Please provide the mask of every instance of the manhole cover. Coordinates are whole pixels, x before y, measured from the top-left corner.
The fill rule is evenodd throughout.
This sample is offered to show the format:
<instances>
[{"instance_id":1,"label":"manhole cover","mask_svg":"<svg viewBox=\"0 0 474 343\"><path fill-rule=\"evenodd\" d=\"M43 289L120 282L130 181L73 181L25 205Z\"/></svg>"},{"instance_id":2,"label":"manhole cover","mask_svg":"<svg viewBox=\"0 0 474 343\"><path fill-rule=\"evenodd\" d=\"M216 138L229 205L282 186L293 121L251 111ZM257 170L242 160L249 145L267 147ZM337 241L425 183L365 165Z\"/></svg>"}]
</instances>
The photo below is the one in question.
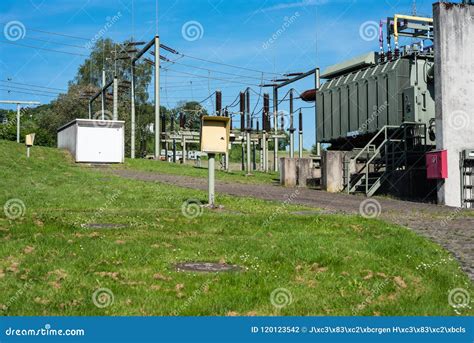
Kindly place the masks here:
<instances>
[{"instance_id":1,"label":"manhole cover","mask_svg":"<svg viewBox=\"0 0 474 343\"><path fill-rule=\"evenodd\" d=\"M88 224L84 224L80 225L84 228L97 229L117 229L124 228L128 227L128 225L122 224L100 223L90 223Z\"/></svg>"},{"instance_id":2,"label":"manhole cover","mask_svg":"<svg viewBox=\"0 0 474 343\"><path fill-rule=\"evenodd\" d=\"M241 267L234 265L216 263L198 262L187 262L185 263L179 263L175 265L178 272L179 271L183 271L206 272L215 272L213 273L222 272L226 272L237 271L241 270Z\"/></svg>"}]
</instances>

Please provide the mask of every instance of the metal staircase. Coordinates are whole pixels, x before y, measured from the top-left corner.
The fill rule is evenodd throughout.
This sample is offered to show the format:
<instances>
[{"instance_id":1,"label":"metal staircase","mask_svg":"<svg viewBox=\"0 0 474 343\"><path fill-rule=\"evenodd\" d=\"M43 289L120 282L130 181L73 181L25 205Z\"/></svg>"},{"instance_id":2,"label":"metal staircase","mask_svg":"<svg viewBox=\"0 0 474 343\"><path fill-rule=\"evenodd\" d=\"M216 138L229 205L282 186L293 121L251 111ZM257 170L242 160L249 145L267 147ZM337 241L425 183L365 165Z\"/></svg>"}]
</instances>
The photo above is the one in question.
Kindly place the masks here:
<instances>
[{"instance_id":1,"label":"metal staircase","mask_svg":"<svg viewBox=\"0 0 474 343\"><path fill-rule=\"evenodd\" d=\"M426 125L418 123L410 123L406 122L399 126L394 126L388 125L383 127L368 143L363 149L355 149L344 158L344 184L346 193L363 193L367 196L372 196L379 190L394 171L401 170L409 168L414 156L418 161L420 154L424 154L426 150Z\"/></svg>"}]
</instances>

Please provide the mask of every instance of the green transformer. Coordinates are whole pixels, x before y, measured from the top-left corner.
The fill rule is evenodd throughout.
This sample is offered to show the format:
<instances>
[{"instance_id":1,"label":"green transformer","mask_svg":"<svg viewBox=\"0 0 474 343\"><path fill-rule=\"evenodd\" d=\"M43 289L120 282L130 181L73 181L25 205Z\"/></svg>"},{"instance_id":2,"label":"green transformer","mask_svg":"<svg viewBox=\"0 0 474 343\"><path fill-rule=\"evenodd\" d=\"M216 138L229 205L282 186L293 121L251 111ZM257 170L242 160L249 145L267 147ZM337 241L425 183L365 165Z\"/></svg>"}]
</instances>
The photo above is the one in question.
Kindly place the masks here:
<instances>
[{"instance_id":1,"label":"green transformer","mask_svg":"<svg viewBox=\"0 0 474 343\"><path fill-rule=\"evenodd\" d=\"M417 51L415 45L413 50L408 48L396 59L390 61L380 62L377 53L371 53L337 65L329 67L320 77L326 81L317 92L316 100L317 106L316 123L317 141L323 143L330 143L334 149L350 146L355 147L362 146L381 129L387 125L399 126L405 122L423 123L432 128L435 115L433 68L433 56L430 51L424 52ZM434 138L434 133L429 138L430 143Z\"/></svg>"}]
</instances>

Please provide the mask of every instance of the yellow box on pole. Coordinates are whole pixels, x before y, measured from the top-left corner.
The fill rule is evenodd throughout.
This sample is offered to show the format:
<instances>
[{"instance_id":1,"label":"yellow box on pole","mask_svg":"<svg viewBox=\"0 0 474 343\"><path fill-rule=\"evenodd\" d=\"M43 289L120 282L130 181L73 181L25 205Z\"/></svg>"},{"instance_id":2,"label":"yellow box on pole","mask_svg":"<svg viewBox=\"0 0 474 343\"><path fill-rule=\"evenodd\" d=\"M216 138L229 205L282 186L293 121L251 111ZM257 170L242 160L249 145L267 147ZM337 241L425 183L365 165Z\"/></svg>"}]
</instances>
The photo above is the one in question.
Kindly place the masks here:
<instances>
[{"instance_id":1,"label":"yellow box on pole","mask_svg":"<svg viewBox=\"0 0 474 343\"><path fill-rule=\"evenodd\" d=\"M34 133L26 135L25 140L25 142L26 146L30 147L34 145L35 134Z\"/></svg>"},{"instance_id":2,"label":"yellow box on pole","mask_svg":"<svg viewBox=\"0 0 474 343\"><path fill-rule=\"evenodd\" d=\"M200 138L201 144L201 151L208 153L214 154L219 153L227 153L230 139L230 118L226 117L216 116L205 116L202 118Z\"/></svg>"}]
</instances>

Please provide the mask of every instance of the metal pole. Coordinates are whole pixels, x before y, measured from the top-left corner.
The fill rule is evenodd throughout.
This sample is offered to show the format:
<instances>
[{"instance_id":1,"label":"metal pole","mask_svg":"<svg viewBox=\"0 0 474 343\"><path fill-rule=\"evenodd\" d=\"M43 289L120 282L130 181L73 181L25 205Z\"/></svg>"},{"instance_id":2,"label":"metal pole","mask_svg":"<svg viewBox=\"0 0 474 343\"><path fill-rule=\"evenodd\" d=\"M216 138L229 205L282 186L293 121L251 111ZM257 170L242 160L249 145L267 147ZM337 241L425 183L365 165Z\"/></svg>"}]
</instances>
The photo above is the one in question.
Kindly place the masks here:
<instances>
[{"instance_id":1,"label":"metal pole","mask_svg":"<svg viewBox=\"0 0 474 343\"><path fill-rule=\"evenodd\" d=\"M221 116L222 114L222 92L219 90L217 90L216 93L216 112L217 116Z\"/></svg>"},{"instance_id":2,"label":"metal pole","mask_svg":"<svg viewBox=\"0 0 474 343\"><path fill-rule=\"evenodd\" d=\"M252 167L251 162L251 128L250 107L250 92L248 89L246 92L246 100L247 128L246 136L247 166L247 174L251 174Z\"/></svg>"},{"instance_id":3,"label":"metal pole","mask_svg":"<svg viewBox=\"0 0 474 343\"><path fill-rule=\"evenodd\" d=\"M302 158L303 156L303 123L302 114L302 110L300 110L299 115L299 158Z\"/></svg>"},{"instance_id":4,"label":"metal pole","mask_svg":"<svg viewBox=\"0 0 474 343\"><path fill-rule=\"evenodd\" d=\"M30 158L30 148L28 145L27 150L27 158Z\"/></svg>"},{"instance_id":5,"label":"metal pole","mask_svg":"<svg viewBox=\"0 0 474 343\"><path fill-rule=\"evenodd\" d=\"M158 160L161 154L161 149L160 128L160 95L159 91L160 79L160 52L159 54L160 46L160 41L159 36L155 36L154 45L155 67L155 83L154 87L155 109L155 159Z\"/></svg>"},{"instance_id":6,"label":"metal pole","mask_svg":"<svg viewBox=\"0 0 474 343\"><path fill-rule=\"evenodd\" d=\"M240 102L239 105L240 111L240 120L241 128L240 126L241 144L241 170L244 171L245 169L245 157L244 142L245 122L245 94L244 92L240 92L239 98Z\"/></svg>"},{"instance_id":7,"label":"metal pole","mask_svg":"<svg viewBox=\"0 0 474 343\"><path fill-rule=\"evenodd\" d=\"M187 153L186 150L186 138L183 133L182 140L182 163L185 164L186 162L186 156L187 158L186 153Z\"/></svg>"},{"instance_id":8,"label":"metal pole","mask_svg":"<svg viewBox=\"0 0 474 343\"><path fill-rule=\"evenodd\" d=\"M176 140L177 139L173 138L172 142L173 155L172 159L173 163L176 163ZM171 120L171 132L173 135L174 138L175 135L175 119L174 115L172 115Z\"/></svg>"},{"instance_id":9,"label":"metal pole","mask_svg":"<svg viewBox=\"0 0 474 343\"><path fill-rule=\"evenodd\" d=\"M118 120L118 80L116 76L114 76L113 85L113 120L116 121Z\"/></svg>"},{"instance_id":10,"label":"metal pole","mask_svg":"<svg viewBox=\"0 0 474 343\"><path fill-rule=\"evenodd\" d=\"M166 117L167 116L163 115L161 116L162 130L164 140L163 144L164 142L165 156L165 160L168 161L168 146L166 138Z\"/></svg>"},{"instance_id":11,"label":"metal pole","mask_svg":"<svg viewBox=\"0 0 474 343\"><path fill-rule=\"evenodd\" d=\"M315 106L315 110L316 126L315 134L316 146L316 150L317 156L320 156L321 154L321 146L319 142L318 143L318 138L317 115L317 106ZM315 73L315 88L316 92L319 90L321 85L320 80L320 69L318 68L316 68Z\"/></svg>"},{"instance_id":12,"label":"metal pole","mask_svg":"<svg viewBox=\"0 0 474 343\"><path fill-rule=\"evenodd\" d=\"M290 134L290 150L289 154L290 158L294 158L294 134L295 128L294 130L293 115L294 115L293 112L294 112L293 103L294 98L293 93L293 89L291 89L290 92L290 126L289 130Z\"/></svg>"},{"instance_id":13,"label":"metal pole","mask_svg":"<svg viewBox=\"0 0 474 343\"><path fill-rule=\"evenodd\" d=\"M88 109L89 113L89 119L92 119L92 101L89 101Z\"/></svg>"},{"instance_id":14,"label":"metal pole","mask_svg":"<svg viewBox=\"0 0 474 343\"><path fill-rule=\"evenodd\" d=\"M225 169L228 173L230 170L230 164L229 166L230 160L229 156L232 148L232 143L229 142L229 144L227 152L225 154ZM229 117L229 113L227 109L227 107L224 112L225 117ZM230 117L230 130L232 130L232 117Z\"/></svg>"},{"instance_id":15,"label":"metal pole","mask_svg":"<svg viewBox=\"0 0 474 343\"><path fill-rule=\"evenodd\" d=\"M20 104L17 104L17 143L20 143Z\"/></svg>"},{"instance_id":16,"label":"metal pole","mask_svg":"<svg viewBox=\"0 0 474 343\"><path fill-rule=\"evenodd\" d=\"M277 118L278 110L278 88L274 87L273 90L274 116L274 164L274 168L273 168L275 172L278 172L278 138L276 137L278 133L278 122Z\"/></svg>"},{"instance_id":17,"label":"metal pole","mask_svg":"<svg viewBox=\"0 0 474 343\"><path fill-rule=\"evenodd\" d=\"M209 205L212 209L213 208L215 204L215 154L208 154L208 197Z\"/></svg>"},{"instance_id":18,"label":"metal pole","mask_svg":"<svg viewBox=\"0 0 474 343\"><path fill-rule=\"evenodd\" d=\"M132 62L131 71L131 158L134 159L135 157L135 64L136 63ZM156 127L155 130L156 132Z\"/></svg>"},{"instance_id":19,"label":"metal pole","mask_svg":"<svg viewBox=\"0 0 474 343\"><path fill-rule=\"evenodd\" d=\"M102 110L101 115L101 120L104 120L105 118L105 88L106 80L105 69L102 69L102 82L101 101Z\"/></svg>"}]
</instances>

